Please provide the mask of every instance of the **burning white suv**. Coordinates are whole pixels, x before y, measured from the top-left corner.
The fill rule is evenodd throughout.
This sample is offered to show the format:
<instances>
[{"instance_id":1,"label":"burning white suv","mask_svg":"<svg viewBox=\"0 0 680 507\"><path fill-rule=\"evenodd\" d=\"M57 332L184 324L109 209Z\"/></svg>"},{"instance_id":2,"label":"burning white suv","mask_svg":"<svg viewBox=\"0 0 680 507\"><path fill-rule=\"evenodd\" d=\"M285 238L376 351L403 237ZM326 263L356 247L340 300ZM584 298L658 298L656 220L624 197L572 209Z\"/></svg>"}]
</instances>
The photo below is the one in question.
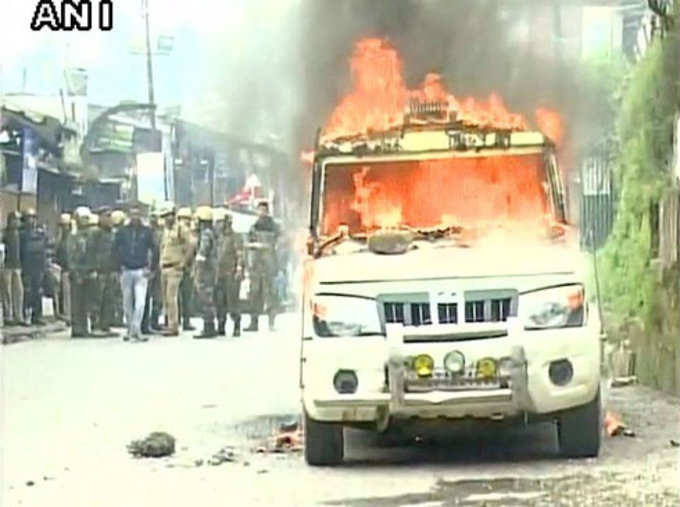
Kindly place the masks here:
<instances>
[{"instance_id":1,"label":"burning white suv","mask_svg":"<svg viewBox=\"0 0 680 507\"><path fill-rule=\"evenodd\" d=\"M459 420L465 418L556 421L561 453L571 457L595 456L599 453L601 430L600 382L602 353L599 311L584 287L586 271L581 252L566 219L561 179L551 141L539 132L508 132L447 127L405 128L378 138L329 142L317 146L313 167L310 246L304 293L300 383L305 421L305 456L310 465L332 465L343 461L343 426L371 427L381 432L407 418Z\"/></svg>"}]
</instances>

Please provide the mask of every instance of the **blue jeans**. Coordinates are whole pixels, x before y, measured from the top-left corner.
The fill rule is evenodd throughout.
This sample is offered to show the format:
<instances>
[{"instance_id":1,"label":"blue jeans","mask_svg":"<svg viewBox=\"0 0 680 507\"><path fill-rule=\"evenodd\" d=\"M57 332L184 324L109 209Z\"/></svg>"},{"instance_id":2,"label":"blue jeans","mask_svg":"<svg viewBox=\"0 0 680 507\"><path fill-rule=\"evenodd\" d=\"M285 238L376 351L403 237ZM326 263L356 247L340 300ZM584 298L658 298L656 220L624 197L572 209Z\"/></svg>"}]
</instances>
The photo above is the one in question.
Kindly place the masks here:
<instances>
[{"instance_id":1,"label":"blue jeans","mask_svg":"<svg viewBox=\"0 0 680 507\"><path fill-rule=\"evenodd\" d=\"M143 317L148 280L145 269L137 269L135 270L123 269L121 277L121 287L123 298L124 312L129 338L141 338L141 324Z\"/></svg>"}]
</instances>

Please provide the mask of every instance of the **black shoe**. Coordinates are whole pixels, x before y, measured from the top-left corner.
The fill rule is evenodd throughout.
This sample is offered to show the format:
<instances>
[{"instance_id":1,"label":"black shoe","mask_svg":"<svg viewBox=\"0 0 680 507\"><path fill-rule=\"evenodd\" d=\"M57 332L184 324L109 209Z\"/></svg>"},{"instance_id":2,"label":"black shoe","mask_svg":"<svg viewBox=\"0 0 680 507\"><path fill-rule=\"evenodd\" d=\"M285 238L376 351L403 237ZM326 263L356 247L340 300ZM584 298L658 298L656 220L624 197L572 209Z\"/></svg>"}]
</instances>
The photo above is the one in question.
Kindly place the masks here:
<instances>
[{"instance_id":1,"label":"black shoe","mask_svg":"<svg viewBox=\"0 0 680 507\"><path fill-rule=\"evenodd\" d=\"M218 337L218 335L213 328L212 330L208 329L208 330L204 330L201 334L195 335L192 337L195 339L210 339Z\"/></svg>"},{"instance_id":2,"label":"black shoe","mask_svg":"<svg viewBox=\"0 0 680 507\"><path fill-rule=\"evenodd\" d=\"M254 316L251 316L250 325L246 328L243 330L249 332L254 331L258 331L259 329L259 325L258 318Z\"/></svg>"}]
</instances>

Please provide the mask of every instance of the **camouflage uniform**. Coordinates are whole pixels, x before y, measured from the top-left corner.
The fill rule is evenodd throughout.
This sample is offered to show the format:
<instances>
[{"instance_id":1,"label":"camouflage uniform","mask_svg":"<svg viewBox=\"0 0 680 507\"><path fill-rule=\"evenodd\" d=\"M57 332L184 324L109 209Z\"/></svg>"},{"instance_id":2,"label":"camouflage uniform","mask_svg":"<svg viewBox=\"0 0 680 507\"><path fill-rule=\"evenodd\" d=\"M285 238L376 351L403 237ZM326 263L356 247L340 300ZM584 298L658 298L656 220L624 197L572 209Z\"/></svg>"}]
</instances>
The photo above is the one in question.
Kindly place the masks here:
<instances>
[{"instance_id":1,"label":"camouflage uniform","mask_svg":"<svg viewBox=\"0 0 680 507\"><path fill-rule=\"evenodd\" d=\"M217 311L218 327L218 334L225 335L225 329L227 313L229 313L234 323L233 336L239 336L241 316L239 304L239 296L242 273L241 259L242 255L243 243L239 235L232 230L223 230L219 237L217 244L217 283L215 289L215 303Z\"/></svg>"},{"instance_id":2,"label":"camouflage uniform","mask_svg":"<svg viewBox=\"0 0 680 507\"><path fill-rule=\"evenodd\" d=\"M72 235L68 245L68 258L71 293L71 322L73 338L89 336L88 321L88 310L95 295L91 293L93 285L92 281L96 277L92 236L92 232L79 224L78 231Z\"/></svg>"},{"instance_id":3,"label":"camouflage uniform","mask_svg":"<svg viewBox=\"0 0 680 507\"><path fill-rule=\"evenodd\" d=\"M70 273L69 260L69 244L72 240L70 225L67 227L61 226L60 234L55 255L57 264L61 267L61 282L60 286L61 296L60 310L64 319L70 325L71 317L71 310Z\"/></svg>"},{"instance_id":4,"label":"camouflage uniform","mask_svg":"<svg viewBox=\"0 0 680 507\"><path fill-rule=\"evenodd\" d=\"M194 233L191 233L192 241L191 251L193 252L190 256L187 264L184 269L179 291L180 307L180 312L183 330L192 330L195 329L191 326L190 319L193 313L193 307L192 307L194 291L193 268L195 251L197 246L197 239Z\"/></svg>"},{"instance_id":5,"label":"camouflage uniform","mask_svg":"<svg viewBox=\"0 0 680 507\"><path fill-rule=\"evenodd\" d=\"M275 283L275 278L277 273L276 242L278 235L278 229L266 230L257 230L254 225L249 234L248 255L248 268L250 285L249 298L249 303L251 314L251 322L248 331L258 331L258 316L265 312L268 316L270 329L273 328L274 320L278 306Z\"/></svg>"},{"instance_id":6,"label":"camouflage uniform","mask_svg":"<svg viewBox=\"0 0 680 507\"><path fill-rule=\"evenodd\" d=\"M94 296L92 300L92 328L108 333L114 322L115 295L120 286L116 270L116 266L113 254L114 233L111 228L101 227L91 232L90 239L96 265L97 276L93 286Z\"/></svg>"},{"instance_id":7,"label":"camouflage uniform","mask_svg":"<svg viewBox=\"0 0 680 507\"><path fill-rule=\"evenodd\" d=\"M203 334L195 336L199 338L211 338L216 336L215 323L215 309L214 305L215 299L216 257L216 246L214 234L210 225L205 224L201 224L201 228L198 247L195 262L195 275L194 277L198 299L204 324Z\"/></svg>"}]
</instances>

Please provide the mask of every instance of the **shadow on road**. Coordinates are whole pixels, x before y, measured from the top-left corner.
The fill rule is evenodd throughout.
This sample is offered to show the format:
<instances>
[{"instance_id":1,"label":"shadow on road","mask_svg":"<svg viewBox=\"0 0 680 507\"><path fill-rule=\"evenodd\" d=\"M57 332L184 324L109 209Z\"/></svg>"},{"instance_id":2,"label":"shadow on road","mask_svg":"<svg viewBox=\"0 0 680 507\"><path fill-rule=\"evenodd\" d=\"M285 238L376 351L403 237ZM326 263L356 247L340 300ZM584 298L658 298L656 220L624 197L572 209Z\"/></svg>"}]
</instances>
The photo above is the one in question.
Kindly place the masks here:
<instances>
[{"instance_id":1,"label":"shadow on road","mask_svg":"<svg viewBox=\"0 0 680 507\"><path fill-rule=\"evenodd\" d=\"M346 449L345 467L365 467L389 465L408 465L416 463L463 464L535 461L539 459L554 459L559 458L555 426L550 423L545 423L519 427L501 423L486 421L468 421L456 424L449 423L411 424L381 434L365 431L350 429L345 431Z\"/></svg>"}]
</instances>

